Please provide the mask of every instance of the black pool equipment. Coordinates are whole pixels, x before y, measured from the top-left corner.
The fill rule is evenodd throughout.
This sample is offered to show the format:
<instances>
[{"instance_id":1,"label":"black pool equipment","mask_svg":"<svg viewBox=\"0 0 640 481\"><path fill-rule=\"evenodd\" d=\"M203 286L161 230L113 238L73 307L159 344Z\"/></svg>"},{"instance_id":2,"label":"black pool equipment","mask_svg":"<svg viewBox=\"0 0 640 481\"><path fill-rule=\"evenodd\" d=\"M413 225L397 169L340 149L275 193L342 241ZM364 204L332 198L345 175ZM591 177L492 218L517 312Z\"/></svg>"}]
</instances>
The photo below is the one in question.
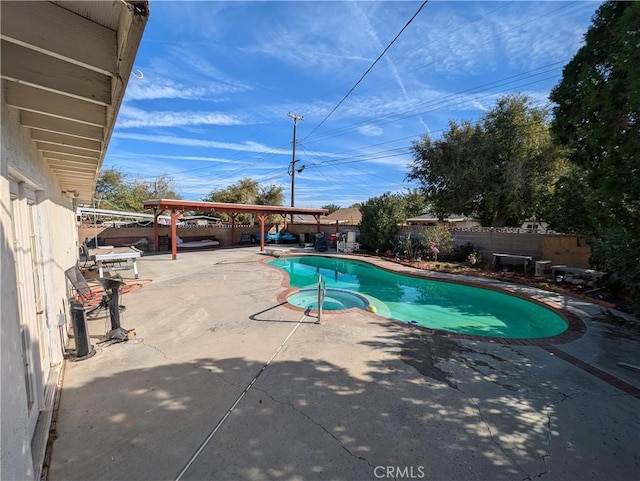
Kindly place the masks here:
<instances>
[{"instance_id":1,"label":"black pool equipment","mask_svg":"<svg viewBox=\"0 0 640 481\"><path fill-rule=\"evenodd\" d=\"M111 324L111 329L106 335L106 340L119 340L124 341L131 338L130 333L132 333L133 329L127 330L122 328L120 324L120 308L119 303L120 289L125 283L121 280L109 278L99 278L100 283L102 284L107 295L107 301Z\"/></svg>"},{"instance_id":2,"label":"black pool equipment","mask_svg":"<svg viewBox=\"0 0 640 481\"><path fill-rule=\"evenodd\" d=\"M316 250L320 252L324 252L328 250L328 244L326 236L324 232L320 232L316 234L314 245L315 249Z\"/></svg>"},{"instance_id":3,"label":"black pool equipment","mask_svg":"<svg viewBox=\"0 0 640 481\"><path fill-rule=\"evenodd\" d=\"M70 301L72 325L75 348L75 360L82 360L92 357L95 353L95 351L90 343L90 340L87 325L86 311L81 303L72 300Z\"/></svg>"}]
</instances>

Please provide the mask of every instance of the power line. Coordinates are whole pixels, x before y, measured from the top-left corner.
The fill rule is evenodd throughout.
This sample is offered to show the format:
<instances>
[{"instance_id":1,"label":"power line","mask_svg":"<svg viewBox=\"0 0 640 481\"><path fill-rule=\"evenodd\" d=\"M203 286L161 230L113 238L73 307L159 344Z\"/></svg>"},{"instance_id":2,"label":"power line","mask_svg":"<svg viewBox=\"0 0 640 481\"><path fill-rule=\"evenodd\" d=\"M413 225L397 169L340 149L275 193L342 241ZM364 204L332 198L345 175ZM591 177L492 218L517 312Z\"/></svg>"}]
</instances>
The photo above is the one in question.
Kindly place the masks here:
<instances>
[{"instance_id":1,"label":"power line","mask_svg":"<svg viewBox=\"0 0 640 481\"><path fill-rule=\"evenodd\" d=\"M439 100L425 103L421 108L429 108L429 110L420 110L414 109L407 111L403 115L394 117L384 116L379 117L382 121L374 125L382 125L431 111L447 107L451 108L464 100L460 100L461 94L484 88L488 86L503 86L549 72L548 70L531 75L527 74L549 68L564 62L555 62L545 66L488 83L461 91ZM338 164L349 164L394 157L399 154L381 155L388 152L407 151L407 146L370 153L365 153L350 157L324 160L318 163L309 164L306 168L317 168L328 164L334 166ZM274 181L286 176L282 167L277 167L263 174L263 181ZM357 128L357 124L327 132L313 140L317 141L326 137L330 138L335 137L339 132L343 135ZM264 160L264 158L260 158L217 179L218 181L230 178L234 175L251 167ZM375 144L369 147L415 138L417 134L391 140L379 144ZM216 165L186 170L176 174L192 172L215 167ZM482 98L501 93L493 91L478 98ZM542 80L536 80L519 86L525 86ZM446 129L438 129L431 132L438 132ZM345 154L356 149L341 152ZM544 77L543 81L552 77ZM372 123L370 119L364 123ZM175 173L166 175L174 175Z\"/></svg>"},{"instance_id":2,"label":"power line","mask_svg":"<svg viewBox=\"0 0 640 481\"><path fill-rule=\"evenodd\" d=\"M543 17L549 16L572 5L577 2L573 2L562 6L538 16L528 20L518 25L501 31L500 33L505 33L510 31L516 29L533 22ZM327 119L338 107L355 88L355 85L349 92L331 112L323 119L321 123L312 130L303 140L307 140ZM489 13L493 13L500 9L498 8L464 25L468 25L487 16ZM421 69L433 64L433 62L430 62L410 71L410 72L414 72ZM463 27L459 27L455 29L450 31L447 35L454 31L458 30ZM480 45L487 42L485 41L481 42L477 42L476 45ZM370 123L370 121L364 121L361 123ZM425 2L420 8L420 9L424 6ZM418 11L414 17L417 15ZM360 80L362 80L363 76ZM566 63L567 61L563 62ZM535 71L536 69L532 70ZM441 37L442 38L446 36Z\"/></svg>"},{"instance_id":3,"label":"power line","mask_svg":"<svg viewBox=\"0 0 640 481\"><path fill-rule=\"evenodd\" d=\"M427 4L429 0L425 0L414 14L402 28L400 31L371 65L354 85L340 101L325 117L303 140L304 140L313 134L340 106L356 88L396 41L404 31L413 21L423 8Z\"/></svg>"},{"instance_id":4,"label":"power line","mask_svg":"<svg viewBox=\"0 0 640 481\"><path fill-rule=\"evenodd\" d=\"M396 111L395 116L388 115L379 117L376 119L369 119L365 123L377 122L377 125L381 125L401 119L427 112L440 108L444 108L445 105L456 105L461 102L460 98L462 93L480 89L482 87L473 87L475 88L468 89L448 96L446 102L441 99L424 103L420 106L411 109L404 112L404 116L398 116ZM393 40L351 89L327 116L323 119L321 123L314 128L310 134L306 136L303 140L309 139L326 121L353 92L360 83L376 64L385 54L386 52L415 18L428 1L428 0L422 4L418 10ZM331 159L314 164L309 165L309 167L316 166L320 166L320 164L335 164L340 162L343 163L353 163L366 161L367 158L359 159L357 158L367 154L362 154L361 156L349 157L342 159ZM330 132L326 132L322 135L312 138L317 141L318 139L334 137L340 133L344 134L355 129L360 124L353 124L353 125L334 130ZM262 157L234 171L226 173L226 175L217 180L221 180L225 178L229 178L235 174L261 162L265 162L267 159ZM522 77L525 74L519 74L506 78L508 79L520 77L519 79L506 83L493 82L485 85L486 86L499 84L499 85L503 86L509 83L514 83L525 79L534 77L534 75L527 77ZM284 173L280 174L275 172L281 172L281 168L277 168L262 175L268 178L279 179L285 175ZM208 166L185 170L170 175L199 171L218 167L216 164ZM503 31L506 32L522 26L536 20L532 19L528 21ZM381 154L388 151L380 151L370 155L381 155L379 158L392 157L393 155L385 156ZM545 14L547 16L558 11L566 7L566 5ZM405 138L388 141L388 143L404 140L408 137L403 137ZM484 95L484 96L496 94L500 92L492 92L494 93ZM423 65L414 71L424 67L427 65ZM247 158L250 155L246 155L241 158ZM273 171L273 176L268 173ZM486 14L479 18L487 16L489 14ZM541 66L538 70L545 68ZM426 108L431 108L428 110L422 110ZM237 154L236 157L240 156L242 154ZM534 74L536 75L541 75L542 73ZM373 158L368 155L368 159ZM502 82L507 79L503 78ZM538 80L538 82L546 79ZM529 82L527 85L534 82ZM416 137L415 135L409 137ZM456 29L462 28L461 26ZM484 42L478 42L479 44ZM529 72L534 72L534 70Z\"/></svg>"},{"instance_id":5,"label":"power line","mask_svg":"<svg viewBox=\"0 0 640 481\"><path fill-rule=\"evenodd\" d=\"M381 116L373 119L369 118L365 120L329 131L315 137L312 141L317 141L335 137L339 134L343 135L352 131L363 125L381 125L434 111L445 108L451 108L465 101L463 94L470 94L477 93L489 87L502 87L552 72L559 66L566 64L566 61L559 61L528 71L513 75L508 77L465 89L434 100L425 101L409 110ZM547 80L554 77L545 77L534 81L517 85L518 88ZM486 93L478 98L483 98L504 92L504 90L499 90ZM305 139L309 142L308 135Z\"/></svg>"}]
</instances>

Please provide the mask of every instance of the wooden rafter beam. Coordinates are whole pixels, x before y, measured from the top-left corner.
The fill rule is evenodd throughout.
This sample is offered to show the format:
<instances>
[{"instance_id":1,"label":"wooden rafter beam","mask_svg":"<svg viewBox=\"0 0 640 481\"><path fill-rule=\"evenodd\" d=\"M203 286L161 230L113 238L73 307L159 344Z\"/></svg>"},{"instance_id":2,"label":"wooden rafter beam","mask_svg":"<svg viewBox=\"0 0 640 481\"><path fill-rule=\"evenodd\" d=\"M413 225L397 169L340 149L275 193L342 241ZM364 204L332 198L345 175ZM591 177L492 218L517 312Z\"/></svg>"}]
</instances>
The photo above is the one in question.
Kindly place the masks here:
<instances>
[{"instance_id":1,"label":"wooden rafter beam","mask_svg":"<svg viewBox=\"0 0 640 481\"><path fill-rule=\"evenodd\" d=\"M40 142L36 142L36 147L42 152L45 157L55 158L60 155L64 155L70 157L77 157L80 159L93 159L97 160L101 157L98 152L71 147L52 144Z\"/></svg>"},{"instance_id":2,"label":"wooden rafter beam","mask_svg":"<svg viewBox=\"0 0 640 481\"><path fill-rule=\"evenodd\" d=\"M91 164L96 166L100 158L92 157L83 157L54 152L47 151L41 153L45 159L49 159L63 161L76 162L83 165Z\"/></svg>"},{"instance_id":3,"label":"wooden rafter beam","mask_svg":"<svg viewBox=\"0 0 640 481\"><path fill-rule=\"evenodd\" d=\"M83 100L103 105L111 105L111 77L44 54L3 40L1 44L1 77L5 79ZM50 73L56 71L56 76Z\"/></svg>"},{"instance_id":4,"label":"wooden rafter beam","mask_svg":"<svg viewBox=\"0 0 640 481\"><path fill-rule=\"evenodd\" d=\"M35 129L31 129L31 138L37 142L43 142L49 145L54 145L66 147L71 147L75 149L81 149L93 152L100 153L102 149L102 142L58 133L39 130Z\"/></svg>"},{"instance_id":5,"label":"wooden rafter beam","mask_svg":"<svg viewBox=\"0 0 640 481\"><path fill-rule=\"evenodd\" d=\"M0 29L0 38L107 75L116 76L118 47L116 32L50 2L12 1L3 1Z\"/></svg>"},{"instance_id":6,"label":"wooden rafter beam","mask_svg":"<svg viewBox=\"0 0 640 481\"><path fill-rule=\"evenodd\" d=\"M22 125L35 129L53 133L62 133L65 135L73 136L89 140L104 141L104 128L100 126L89 125L84 123L76 122L72 120L63 119L41 114L36 112L29 112L23 111L20 115Z\"/></svg>"},{"instance_id":7,"label":"wooden rafter beam","mask_svg":"<svg viewBox=\"0 0 640 481\"><path fill-rule=\"evenodd\" d=\"M106 125L106 107L85 101L13 82L8 82L6 90L6 99L9 106L15 107L23 110L40 113L63 119L71 120L99 127Z\"/></svg>"},{"instance_id":8,"label":"wooden rafter beam","mask_svg":"<svg viewBox=\"0 0 640 481\"><path fill-rule=\"evenodd\" d=\"M81 170L90 171L95 171L97 167L97 162L74 162L64 161L52 159L47 159L47 165L52 167L56 167L62 169L66 168L67 169Z\"/></svg>"}]
</instances>

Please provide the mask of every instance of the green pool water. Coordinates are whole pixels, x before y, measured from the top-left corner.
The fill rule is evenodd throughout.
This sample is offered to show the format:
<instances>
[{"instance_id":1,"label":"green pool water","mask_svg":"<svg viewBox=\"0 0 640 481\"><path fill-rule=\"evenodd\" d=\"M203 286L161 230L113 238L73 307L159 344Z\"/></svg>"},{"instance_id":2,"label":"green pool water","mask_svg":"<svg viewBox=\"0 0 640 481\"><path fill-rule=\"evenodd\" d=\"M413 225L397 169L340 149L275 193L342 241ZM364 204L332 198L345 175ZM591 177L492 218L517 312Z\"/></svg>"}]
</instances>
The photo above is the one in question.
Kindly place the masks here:
<instances>
[{"instance_id":1,"label":"green pool water","mask_svg":"<svg viewBox=\"0 0 640 481\"><path fill-rule=\"evenodd\" d=\"M288 273L291 285L302 289L316 287L319 273L325 279L327 288L349 290L365 296L380 315L401 321L425 327L464 334L481 336L525 339L551 337L564 332L568 326L565 320L550 309L536 303L504 293L477 287L405 276L384 270L364 262L319 256L300 256L296 257L279 257L268 263Z\"/></svg>"},{"instance_id":2,"label":"green pool water","mask_svg":"<svg viewBox=\"0 0 640 481\"><path fill-rule=\"evenodd\" d=\"M364 297L351 291L330 288L325 291L324 300L322 304L324 310L342 310L352 308L366 309L369 305L369 301ZM317 310L319 305L318 298L318 288L311 288L309 289L303 289L287 298L287 302L298 307L305 309Z\"/></svg>"}]
</instances>

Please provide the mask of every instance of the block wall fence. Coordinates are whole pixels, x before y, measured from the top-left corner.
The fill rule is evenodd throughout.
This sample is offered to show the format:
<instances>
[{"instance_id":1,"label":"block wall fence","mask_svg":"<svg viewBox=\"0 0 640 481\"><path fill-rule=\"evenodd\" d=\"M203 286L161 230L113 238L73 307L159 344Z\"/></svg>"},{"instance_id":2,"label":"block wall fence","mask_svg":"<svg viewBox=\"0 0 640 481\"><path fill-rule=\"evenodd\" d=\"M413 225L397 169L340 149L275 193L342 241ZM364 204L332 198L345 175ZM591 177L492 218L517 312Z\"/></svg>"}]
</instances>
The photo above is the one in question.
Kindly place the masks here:
<instances>
[{"instance_id":1,"label":"block wall fence","mask_svg":"<svg viewBox=\"0 0 640 481\"><path fill-rule=\"evenodd\" d=\"M485 259L490 259L493 252L532 256L534 260L548 260L555 264L564 264L576 267L588 268L592 249L582 238L574 235L544 234L521 229L497 228L470 228L466 229L450 229L455 246L471 243ZM100 238L102 244L120 246L146 237L149 241L148 250L153 251L153 227L106 227L80 226L78 230L78 239L80 243L87 239ZM221 247L231 247L231 229L229 225L221 225L201 227L178 227L178 235L184 238L195 237L214 237L219 241ZM321 224L320 230L328 235L338 232L342 233L352 231L359 233L358 225L349 225ZM314 224L289 224L287 230L295 235L306 234L314 235L318 227ZM252 234L259 232L259 225L249 226L237 225L236 229L235 244L239 244L242 233ZM400 228L398 234L422 235L428 227L412 226ZM161 236L170 236L170 227L164 225L158 229ZM267 225L267 230L272 233L282 229L282 225Z\"/></svg>"}]
</instances>

